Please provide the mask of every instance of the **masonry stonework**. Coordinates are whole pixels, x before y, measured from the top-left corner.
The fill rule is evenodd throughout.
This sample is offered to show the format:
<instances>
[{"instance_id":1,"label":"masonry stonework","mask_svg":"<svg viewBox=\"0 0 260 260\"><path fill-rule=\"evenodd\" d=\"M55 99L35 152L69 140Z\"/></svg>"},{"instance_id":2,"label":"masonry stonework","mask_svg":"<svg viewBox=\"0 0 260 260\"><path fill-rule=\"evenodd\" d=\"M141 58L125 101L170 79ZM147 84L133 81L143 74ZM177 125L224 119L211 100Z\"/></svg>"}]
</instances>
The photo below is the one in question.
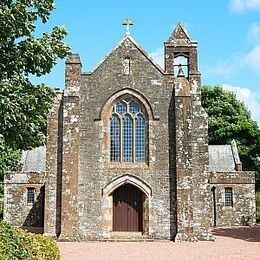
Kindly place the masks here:
<instances>
[{"instance_id":1,"label":"masonry stonework","mask_svg":"<svg viewBox=\"0 0 260 260\"><path fill-rule=\"evenodd\" d=\"M251 225L255 224L255 217L256 208L255 201L254 174L251 172L246 172L238 171L234 173L211 173L209 177L209 181L213 189L211 190L215 192L216 200L216 214L215 218L216 222L216 226L223 226L246 225ZM232 188L233 192L233 206L225 206L225 188Z\"/></svg>"},{"instance_id":2,"label":"masonry stonework","mask_svg":"<svg viewBox=\"0 0 260 260\"><path fill-rule=\"evenodd\" d=\"M45 185L44 187L45 178L44 174L40 175L36 173L31 172L26 174L17 172L16 174L11 173L7 173L5 176L4 212L5 210L4 218L16 226L21 226L30 231L37 233L43 233L44 211ZM34 193L35 199L34 203L27 203L27 194L28 188L33 189Z\"/></svg>"},{"instance_id":3,"label":"masonry stonework","mask_svg":"<svg viewBox=\"0 0 260 260\"><path fill-rule=\"evenodd\" d=\"M235 145L219 146L209 150L207 116L201 105L201 82L197 60L197 43L190 38L183 26L179 24L165 43L165 70L161 69L132 38L127 34L96 69L88 73L82 72L79 54L71 54L66 63L66 74L65 90L57 93L57 97L48 119L48 135L46 149L45 174L33 182L37 195L41 187L45 187L45 206L40 205L45 219L40 224L46 235L55 236L63 240L102 240L123 238L162 239L180 241L213 240L209 227L216 225L254 224L255 205L254 182L254 173L242 171L237 151ZM136 127L139 112L145 120L144 145L145 154L141 161L136 161L135 155L140 143L136 142L135 127L130 134L131 146L126 146L125 135L129 134L122 124L119 133L119 159L112 161L111 156L113 143L111 118L115 108L121 102L139 104L139 109L134 116L132 123ZM30 180L31 172L22 171L25 181L16 181L20 173L12 173L5 175L5 220L22 227L25 223L18 220L14 212L18 209L25 218L31 209L24 207L24 188ZM231 208L225 208L224 193L225 187L233 187L233 204ZM230 156L223 156L229 159L223 167L224 171L218 171L219 160L224 152ZM124 149L131 149L131 162L123 159ZM37 157L26 161L31 171L36 165L32 163ZM122 119L123 121L132 112L128 109ZM116 112L118 119L120 115Z\"/></svg>"}]
</instances>

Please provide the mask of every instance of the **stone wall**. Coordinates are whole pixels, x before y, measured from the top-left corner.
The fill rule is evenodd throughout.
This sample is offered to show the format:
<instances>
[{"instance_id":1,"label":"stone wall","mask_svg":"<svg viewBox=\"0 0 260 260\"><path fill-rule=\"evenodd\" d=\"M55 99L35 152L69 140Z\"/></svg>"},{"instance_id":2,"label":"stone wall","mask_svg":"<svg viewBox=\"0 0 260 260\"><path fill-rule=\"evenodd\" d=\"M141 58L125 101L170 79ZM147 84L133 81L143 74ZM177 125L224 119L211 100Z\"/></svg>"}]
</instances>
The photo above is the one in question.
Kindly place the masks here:
<instances>
[{"instance_id":1,"label":"stone wall","mask_svg":"<svg viewBox=\"0 0 260 260\"><path fill-rule=\"evenodd\" d=\"M61 90L57 95L53 106L48 116L47 129L46 156L46 181L45 204L45 213L44 234L51 236L56 237L56 234L60 234L60 230L61 208L61 189L62 167L62 153L63 117L63 93Z\"/></svg>"},{"instance_id":2,"label":"stone wall","mask_svg":"<svg viewBox=\"0 0 260 260\"><path fill-rule=\"evenodd\" d=\"M78 226L78 187L79 165L79 158L80 114L80 104L79 89L81 85L81 63L78 55L71 55L66 62L66 69L65 80L66 86L63 98L63 115L62 119L63 124L62 129L62 174L61 181L62 179L61 192L62 196L61 201L61 239L67 240L75 240L79 237Z\"/></svg>"},{"instance_id":3,"label":"stone wall","mask_svg":"<svg viewBox=\"0 0 260 260\"><path fill-rule=\"evenodd\" d=\"M119 178L126 178L126 182L143 183L143 189L150 187L153 195L149 197L149 213L147 213L149 226L146 236L163 239L171 239L169 171L169 145L168 112L174 86L166 84L162 71L154 65L130 39L125 38L123 42L117 47L93 73L83 75L82 84L80 91L81 115L80 136L79 197L79 232L82 239L97 239L110 237L112 228L111 223L112 218L111 205L112 194L107 194L102 192L108 185L112 184ZM111 104L124 95L132 96L145 105L147 114L149 133L148 154L146 163L135 164L110 164L109 159L109 114L106 109L111 110ZM130 58L131 64L131 70L129 74L125 74L123 64L126 57Z\"/></svg>"},{"instance_id":4,"label":"stone wall","mask_svg":"<svg viewBox=\"0 0 260 260\"><path fill-rule=\"evenodd\" d=\"M161 239L174 239L178 233L178 241L204 239L211 239L208 229L210 224L210 218L204 218L210 206L210 188L207 182L208 151L207 146L207 126L206 115L201 108L200 95L200 75L197 69L197 56L196 43L188 41L186 47L176 48L176 42L167 45L166 74L150 60L144 51L130 37L125 37L93 72L83 74L79 79L80 67L79 57L74 55L67 64L66 71L66 91L68 96L78 96L77 106L70 103L64 110L64 115L69 116L67 121L64 117L64 124L71 123L69 140L64 134L63 147L71 148L62 152L67 159L63 159L63 179L68 188L62 188L64 204L61 208L66 210L62 222L73 219L70 226L64 227L65 236L69 239L76 236L74 230L78 229L79 239L97 239L110 237L112 229L112 191L117 187L116 183L123 179L127 183L140 186L146 197L144 232L146 236ZM109 156L109 122L112 106L120 97L132 97L141 103L145 108L148 121L148 137L146 162L137 164L117 163L110 163ZM169 67L174 65L171 61L173 51L185 51L189 56L189 79L178 79L169 71ZM126 59L130 61L130 68L127 74L124 63ZM73 203L73 210L66 207L69 203ZM79 137L79 157L76 156ZM110 189L110 193L106 192L107 187L115 187ZM76 219L78 211L78 228ZM172 37L179 37L178 33ZM80 111L76 109L79 105Z\"/></svg>"},{"instance_id":5,"label":"stone wall","mask_svg":"<svg viewBox=\"0 0 260 260\"><path fill-rule=\"evenodd\" d=\"M211 185L212 189L212 194L215 189L216 212L215 215L215 222L216 226L223 226L246 225L251 225L255 223L256 206L255 203L255 178L254 180L255 173L251 172L245 172L239 171L232 173L229 172L225 173L210 173L210 177L209 181ZM232 188L233 194L233 206L225 206L225 188ZM212 200L212 209L211 207L212 215L212 225L214 225L214 203Z\"/></svg>"},{"instance_id":6,"label":"stone wall","mask_svg":"<svg viewBox=\"0 0 260 260\"><path fill-rule=\"evenodd\" d=\"M60 93L50 114L48 124L46 193L45 232L50 235L57 235L66 240L93 240L109 238L113 235L113 193L120 185L131 184L139 188L142 192L144 204L143 209L143 235L148 238L163 239L174 239L178 241L210 240L212 237L209 231L213 216L213 200L211 188L215 186L218 224L223 225L233 213L231 224L237 223L241 213L249 215L254 211L252 204L253 195L249 175L244 182L240 183L246 175L241 172L233 180L230 173L215 175L208 172L208 133L207 116L201 105L200 77L197 61L197 43L188 36L182 26L178 25L169 40L165 45L165 72L153 62L136 42L130 37L125 37L95 70L89 73L82 73L79 55L72 54L66 62L66 87L64 93ZM145 163L111 163L109 156L109 122L113 104L122 97L135 99L144 108L147 125L147 153ZM234 187L234 208L226 212L221 205L221 190L227 182ZM183 53L188 60L188 78L174 75L174 59ZM245 191L249 196L242 202Z\"/></svg>"},{"instance_id":7,"label":"stone wall","mask_svg":"<svg viewBox=\"0 0 260 260\"><path fill-rule=\"evenodd\" d=\"M78 55L71 55L66 62L66 71L65 80L66 86L65 90L58 93L53 107L49 114L47 132L48 132L46 158L46 189L45 234L52 236L57 236L65 240L75 240L78 235L78 215L77 211L78 205L78 170L79 164L78 160L79 146L79 119L80 115L79 110L79 87L81 83L81 63Z\"/></svg>"},{"instance_id":8,"label":"stone wall","mask_svg":"<svg viewBox=\"0 0 260 260\"><path fill-rule=\"evenodd\" d=\"M43 232L44 218L44 200L45 192L44 190L45 174L33 173L6 173L4 181L5 188L4 193L4 220L13 224L11 225L27 228L37 233L39 232ZM33 204L27 202L27 188L35 188L35 203Z\"/></svg>"}]
</instances>

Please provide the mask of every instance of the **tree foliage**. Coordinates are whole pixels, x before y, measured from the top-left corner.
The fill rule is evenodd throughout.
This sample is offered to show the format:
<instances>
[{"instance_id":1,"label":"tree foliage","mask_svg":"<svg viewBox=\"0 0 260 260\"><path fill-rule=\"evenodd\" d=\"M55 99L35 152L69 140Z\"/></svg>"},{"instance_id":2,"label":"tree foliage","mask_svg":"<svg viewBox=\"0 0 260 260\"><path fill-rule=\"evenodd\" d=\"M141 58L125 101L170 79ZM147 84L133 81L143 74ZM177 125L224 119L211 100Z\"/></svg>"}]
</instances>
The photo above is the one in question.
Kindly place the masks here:
<instances>
[{"instance_id":1,"label":"tree foliage","mask_svg":"<svg viewBox=\"0 0 260 260\"><path fill-rule=\"evenodd\" d=\"M52 105L52 101L55 94L52 89L43 84L39 85L33 85L30 81L29 75L41 76L50 72L53 66L58 58L64 58L69 52L69 47L62 41L67 33L65 28L56 26L49 32L44 33L39 37L36 36L36 24L47 22L51 12L54 8L54 0L0 0L0 47L1 51L0 60L0 152L1 156L0 161L0 176L7 165L13 165L13 160L16 158L17 150L33 148L40 145L44 142L46 127L46 120L49 109Z\"/></svg>"},{"instance_id":2,"label":"tree foliage","mask_svg":"<svg viewBox=\"0 0 260 260\"><path fill-rule=\"evenodd\" d=\"M242 102L238 101L235 94L233 92L225 90L218 86L213 87L211 86L204 86L202 89L202 105L205 109L208 115L209 131L209 144L229 144L234 138L238 145L240 156L243 163L243 168L246 170L255 170L260 171L260 130L256 122L251 119L251 114Z\"/></svg>"}]
</instances>

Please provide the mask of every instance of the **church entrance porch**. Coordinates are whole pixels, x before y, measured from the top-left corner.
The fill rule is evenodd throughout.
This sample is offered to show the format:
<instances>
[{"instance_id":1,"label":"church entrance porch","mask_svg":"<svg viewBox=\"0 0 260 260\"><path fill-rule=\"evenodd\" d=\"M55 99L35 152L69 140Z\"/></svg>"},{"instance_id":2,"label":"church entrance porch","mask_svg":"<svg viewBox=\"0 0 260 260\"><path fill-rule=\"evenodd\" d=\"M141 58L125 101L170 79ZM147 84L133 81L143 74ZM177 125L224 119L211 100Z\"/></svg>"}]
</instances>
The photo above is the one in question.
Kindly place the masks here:
<instances>
[{"instance_id":1,"label":"church entrance porch","mask_svg":"<svg viewBox=\"0 0 260 260\"><path fill-rule=\"evenodd\" d=\"M130 184L126 184L116 189L113 193L113 231L121 231L134 232L143 231L143 195L141 190L134 186Z\"/></svg>"}]
</instances>

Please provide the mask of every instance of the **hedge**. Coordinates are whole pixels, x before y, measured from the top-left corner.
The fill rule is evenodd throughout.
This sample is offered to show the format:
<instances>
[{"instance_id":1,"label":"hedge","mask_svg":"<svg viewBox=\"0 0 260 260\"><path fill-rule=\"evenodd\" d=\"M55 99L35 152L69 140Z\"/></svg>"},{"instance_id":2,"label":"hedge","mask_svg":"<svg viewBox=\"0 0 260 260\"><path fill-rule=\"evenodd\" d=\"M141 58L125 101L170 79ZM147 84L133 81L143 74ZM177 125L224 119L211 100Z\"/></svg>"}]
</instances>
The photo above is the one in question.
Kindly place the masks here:
<instances>
[{"instance_id":1,"label":"hedge","mask_svg":"<svg viewBox=\"0 0 260 260\"><path fill-rule=\"evenodd\" d=\"M22 260L26 259L35 260L60 260L60 255L58 247L56 243L53 239L40 235L33 234L21 229L13 227L6 222L0 221L0 260L13 260L17 259Z\"/></svg>"}]
</instances>

